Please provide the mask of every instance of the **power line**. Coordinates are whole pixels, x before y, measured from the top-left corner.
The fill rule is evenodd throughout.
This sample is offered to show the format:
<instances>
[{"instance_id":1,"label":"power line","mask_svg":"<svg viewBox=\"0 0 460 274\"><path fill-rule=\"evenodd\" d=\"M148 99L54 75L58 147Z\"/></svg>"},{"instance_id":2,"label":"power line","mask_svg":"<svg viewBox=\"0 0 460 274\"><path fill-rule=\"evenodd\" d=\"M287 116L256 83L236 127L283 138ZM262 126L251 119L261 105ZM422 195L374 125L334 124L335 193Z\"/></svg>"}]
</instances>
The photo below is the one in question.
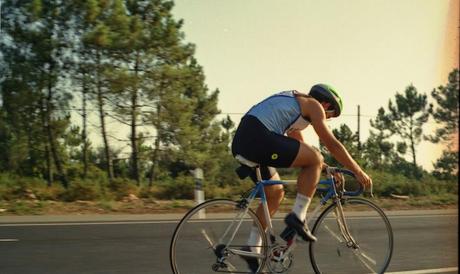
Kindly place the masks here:
<instances>
[{"instance_id":1,"label":"power line","mask_svg":"<svg viewBox=\"0 0 460 274\"><path fill-rule=\"evenodd\" d=\"M54 108L55 110L66 111L83 111L83 109L81 108L73 107L71 108ZM247 113L245 112L223 112L216 114L217 115L244 115ZM87 107L86 112L99 112L99 109L92 108L88 108ZM365 114L361 114L361 117L365 117L372 118L376 117L375 115ZM355 114L341 114L341 116L349 116L356 117L359 115ZM142 107L151 107L146 105L145 105Z\"/></svg>"},{"instance_id":2,"label":"power line","mask_svg":"<svg viewBox=\"0 0 460 274\"><path fill-rule=\"evenodd\" d=\"M66 111L83 111L83 109L81 108L75 107L72 107L68 108L54 108L55 110ZM241 115L241 116L246 114L246 112L222 112L215 115ZM373 118L377 117L376 115L364 114L360 114L361 117ZM86 112L99 112L99 109L93 108L88 108L87 107ZM353 117L357 117L359 115L355 114L341 114L341 116ZM151 106L147 105L143 105L138 107L147 107L154 108Z\"/></svg>"},{"instance_id":3,"label":"power line","mask_svg":"<svg viewBox=\"0 0 460 274\"><path fill-rule=\"evenodd\" d=\"M378 117L376 115L364 114L361 113L360 115L356 114L341 114L342 117L357 117L372 118L374 119ZM215 115L221 116L224 115L237 115L242 116L246 114L246 112L222 112ZM83 111L83 109L79 108L55 108L55 110L66 111ZM114 120L118 121L116 122L122 123L128 126L130 125L125 122L123 122L118 119L120 118L116 118L112 115L107 112L109 111L105 111L105 114ZM90 108L85 110L88 112L99 112L99 110L97 109L92 109ZM425 123L428 124L436 124L438 123L430 122Z\"/></svg>"}]
</instances>

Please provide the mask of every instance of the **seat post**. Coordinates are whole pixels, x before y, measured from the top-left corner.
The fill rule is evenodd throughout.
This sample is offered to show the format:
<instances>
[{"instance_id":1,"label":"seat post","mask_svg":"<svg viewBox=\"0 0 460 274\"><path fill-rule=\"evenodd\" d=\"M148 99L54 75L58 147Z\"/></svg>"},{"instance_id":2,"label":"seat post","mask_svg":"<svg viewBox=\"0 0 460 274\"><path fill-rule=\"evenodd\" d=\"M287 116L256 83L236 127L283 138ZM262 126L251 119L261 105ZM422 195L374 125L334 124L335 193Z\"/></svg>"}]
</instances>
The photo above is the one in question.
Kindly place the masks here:
<instances>
[{"instance_id":1,"label":"seat post","mask_svg":"<svg viewBox=\"0 0 460 274\"><path fill-rule=\"evenodd\" d=\"M260 172L260 167L259 165L255 167L256 171L256 174L258 182L262 181L261 170Z\"/></svg>"}]
</instances>

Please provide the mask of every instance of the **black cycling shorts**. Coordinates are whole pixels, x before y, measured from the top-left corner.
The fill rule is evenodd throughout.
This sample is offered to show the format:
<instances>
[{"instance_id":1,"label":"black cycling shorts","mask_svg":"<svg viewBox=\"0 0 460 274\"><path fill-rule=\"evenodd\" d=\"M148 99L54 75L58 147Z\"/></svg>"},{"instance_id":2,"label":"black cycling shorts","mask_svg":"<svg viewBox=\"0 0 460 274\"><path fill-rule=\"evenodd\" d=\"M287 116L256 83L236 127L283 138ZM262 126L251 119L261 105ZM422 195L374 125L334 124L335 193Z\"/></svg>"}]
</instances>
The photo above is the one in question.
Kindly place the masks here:
<instances>
[{"instance_id":1,"label":"black cycling shorts","mask_svg":"<svg viewBox=\"0 0 460 274\"><path fill-rule=\"evenodd\" d=\"M247 115L242 118L236 132L232 144L232 152L233 156L240 155L249 160L261 165L262 179L267 180L276 173L276 169L268 167L290 167L298 153L300 147L300 143L298 140L272 132L265 127L255 116Z\"/></svg>"}]
</instances>

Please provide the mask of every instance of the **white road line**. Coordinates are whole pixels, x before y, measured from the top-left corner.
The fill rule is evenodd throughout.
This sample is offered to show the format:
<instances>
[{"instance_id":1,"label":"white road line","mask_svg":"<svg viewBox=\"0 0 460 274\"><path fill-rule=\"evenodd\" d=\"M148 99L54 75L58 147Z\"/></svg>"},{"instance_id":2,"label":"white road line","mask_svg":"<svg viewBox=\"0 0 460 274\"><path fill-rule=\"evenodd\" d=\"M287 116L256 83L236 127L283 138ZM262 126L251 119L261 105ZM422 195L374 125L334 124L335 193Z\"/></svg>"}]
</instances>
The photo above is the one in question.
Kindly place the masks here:
<instances>
[{"instance_id":1,"label":"white road line","mask_svg":"<svg viewBox=\"0 0 460 274\"><path fill-rule=\"evenodd\" d=\"M0 223L0 227L10 227L33 226L71 226L94 225L114 225L137 224L176 224L181 220L169 220L147 221L106 221L84 222L60 222L38 223L15 223L11 224L5 223ZM392 219L415 218L445 217L456 217L459 215L451 214L444 215L408 215L388 216L390 220ZM370 219L381 218L378 216L361 216L353 216L351 217L346 217L349 219ZM192 220L195 222L221 222L226 220L224 219L218 219L214 220ZM271 221L283 221L283 218L277 218L276 218Z\"/></svg>"},{"instance_id":2,"label":"white road line","mask_svg":"<svg viewBox=\"0 0 460 274\"><path fill-rule=\"evenodd\" d=\"M114 225L135 224L171 224L180 222L178 221L126 221L122 222L114 221L116 222L108 221L106 222L86 222L58 223L26 223L4 224L0 224L0 227L15 227L42 226L74 226L95 225Z\"/></svg>"},{"instance_id":3,"label":"white road line","mask_svg":"<svg viewBox=\"0 0 460 274\"><path fill-rule=\"evenodd\" d=\"M16 242L20 240L17 239L0 239L0 242Z\"/></svg>"},{"instance_id":4,"label":"white road line","mask_svg":"<svg viewBox=\"0 0 460 274\"><path fill-rule=\"evenodd\" d=\"M436 273L440 273L453 272L458 271L458 267L450 267L448 268L429 269L417 270L406 271L392 272L386 272L386 274L421 274Z\"/></svg>"}]
</instances>

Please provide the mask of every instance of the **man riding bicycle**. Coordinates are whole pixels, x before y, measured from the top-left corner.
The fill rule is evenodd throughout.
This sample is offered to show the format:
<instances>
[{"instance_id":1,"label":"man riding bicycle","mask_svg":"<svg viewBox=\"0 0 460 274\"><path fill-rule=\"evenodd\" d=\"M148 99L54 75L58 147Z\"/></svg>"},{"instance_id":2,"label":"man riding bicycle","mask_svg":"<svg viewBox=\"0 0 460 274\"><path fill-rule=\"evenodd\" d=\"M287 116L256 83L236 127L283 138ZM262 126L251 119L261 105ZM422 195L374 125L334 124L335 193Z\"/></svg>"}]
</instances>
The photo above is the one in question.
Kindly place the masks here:
<instances>
[{"instance_id":1,"label":"man riding bicycle","mask_svg":"<svg viewBox=\"0 0 460 274\"><path fill-rule=\"evenodd\" d=\"M275 167L300 167L301 170L297 180L297 195L292 211L285 218L286 225L295 230L305 241L316 241L316 237L311 233L305 222L308 207L316 190L316 185L319 180L321 171L325 166L322 156L318 150L304 142L301 131L311 125L322 143L339 162L354 173L359 183L366 187L372 185L372 180L353 159L345 148L335 137L326 124L327 119L338 117L342 111L342 101L338 94L330 85L318 84L312 87L308 95L294 90L281 92L269 97L252 107L241 120L232 143L232 152L235 157L245 159L260 164L262 179L266 180L271 179L276 180L280 179ZM271 217L276 212L284 196L283 185L265 186L265 189L269 210ZM253 227L248 240L248 246L260 246L262 241L256 227ZM265 230L267 224L265 220L262 206L259 206L256 213Z\"/></svg>"}]
</instances>

